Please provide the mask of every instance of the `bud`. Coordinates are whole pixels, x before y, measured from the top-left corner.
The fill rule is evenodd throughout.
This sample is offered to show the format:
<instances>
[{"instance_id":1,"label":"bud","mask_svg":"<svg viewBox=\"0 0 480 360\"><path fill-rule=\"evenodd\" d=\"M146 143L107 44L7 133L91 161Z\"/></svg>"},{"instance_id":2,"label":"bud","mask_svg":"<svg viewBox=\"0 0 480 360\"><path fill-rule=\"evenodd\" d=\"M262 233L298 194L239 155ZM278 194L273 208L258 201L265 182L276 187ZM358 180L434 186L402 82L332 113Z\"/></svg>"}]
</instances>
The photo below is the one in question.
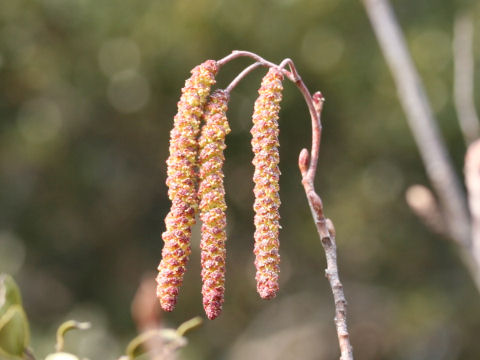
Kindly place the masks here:
<instances>
[{"instance_id":1,"label":"bud","mask_svg":"<svg viewBox=\"0 0 480 360\"><path fill-rule=\"evenodd\" d=\"M174 126L170 134L170 155L167 161L167 185L169 189L168 194L172 204L170 211L165 220L166 230L162 235L165 244L162 251L162 259L158 267L159 273L157 277L157 296L163 309L171 312L174 308L179 288L183 280L183 276L191 249L190 244L191 227L195 222L195 214L198 204L196 188L196 174L199 127L204 105L210 92L210 88L215 82L215 75L217 71L216 61L209 60L191 70L192 76L186 80L178 106L178 111L174 119Z\"/></svg>"},{"instance_id":2,"label":"bud","mask_svg":"<svg viewBox=\"0 0 480 360\"><path fill-rule=\"evenodd\" d=\"M201 250L202 279L203 283L202 290L204 308L208 318L212 321L220 314L224 300L225 266L226 251L225 247L226 237L226 217L225 212L226 208L222 166L224 161L225 137L230 131L226 115L229 94L223 90L217 90L210 97L205 108L204 117L205 123L202 128L199 143L200 148L199 152L200 180L198 193L199 197L200 217L203 223L202 227Z\"/></svg>"},{"instance_id":3,"label":"bud","mask_svg":"<svg viewBox=\"0 0 480 360\"><path fill-rule=\"evenodd\" d=\"M251 142L254 155L253 163L255 167L253 180L255 184L254 190L255 198L254 206L255 214L254 221L256 229L254 234L255 242L254 248L256 272L257 290L261 297L265 299L274 298L278 289L278 280L280 256L278 251L279 247L279 212L280 200L278 192L280 172L278 166L279 160L278 143L278 116L283 87L282 85L283 75L279 69L271 68L263 79L259 92L259 96L255 103L251 133L253 137Z\"/></svg>"}]
</instances>

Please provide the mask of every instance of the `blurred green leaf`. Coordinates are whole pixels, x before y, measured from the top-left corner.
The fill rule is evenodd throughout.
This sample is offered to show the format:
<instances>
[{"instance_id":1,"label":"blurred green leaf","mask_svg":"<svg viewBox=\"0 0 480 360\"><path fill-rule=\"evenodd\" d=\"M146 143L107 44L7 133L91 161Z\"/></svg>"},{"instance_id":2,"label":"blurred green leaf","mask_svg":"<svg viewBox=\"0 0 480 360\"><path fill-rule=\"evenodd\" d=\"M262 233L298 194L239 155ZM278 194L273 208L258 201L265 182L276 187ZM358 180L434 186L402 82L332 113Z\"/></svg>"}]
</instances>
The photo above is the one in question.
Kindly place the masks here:
<instances>
[{"instance_id":1,"label":"blurred green leaf","mask_svg":"<svg viewBox=\"0 0 480 360\"><path fill-rule=\"evenodd\" d=\"M28 346L30 334L29 333L29 325L23 308L19 305L12 305L0 319L0 355L13 358L22 358L26 348Z\"/></svg>"},{"instance_id":2,"label":"blurred green leaf","mask_svg":"<svg viewBox=\"0 0 480 360\"><path fill-rule=\"evenodd\" d=\"M22 303L20 291L17 285L14 280L10 275L6 274L0 274L0 317L3 316L12 305L21 305Z\"/></svg>"}]
</instances>

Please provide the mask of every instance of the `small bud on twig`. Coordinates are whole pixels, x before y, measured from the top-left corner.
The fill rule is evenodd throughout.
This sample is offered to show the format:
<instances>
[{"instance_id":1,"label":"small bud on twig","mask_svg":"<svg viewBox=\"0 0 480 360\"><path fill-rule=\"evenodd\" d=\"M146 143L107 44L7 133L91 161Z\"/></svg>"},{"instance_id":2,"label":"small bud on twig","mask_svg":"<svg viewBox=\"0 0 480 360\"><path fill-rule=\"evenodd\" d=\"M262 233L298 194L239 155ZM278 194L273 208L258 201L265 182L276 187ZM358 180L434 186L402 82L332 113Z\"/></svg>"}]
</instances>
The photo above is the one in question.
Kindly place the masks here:
<instances>
[{"instance_id":1,"label":"small bud on twig","mask_svg":"<svg viewBox=\"0 0 480 360\"><path fill-rule=\"evenodd\" d=\"M304 174L305 175L308 170L309 154L308 150L304 148L305 149L302 149L299 155L298 163L300 171L303 177Z\"/></svg>"}]
</instances>

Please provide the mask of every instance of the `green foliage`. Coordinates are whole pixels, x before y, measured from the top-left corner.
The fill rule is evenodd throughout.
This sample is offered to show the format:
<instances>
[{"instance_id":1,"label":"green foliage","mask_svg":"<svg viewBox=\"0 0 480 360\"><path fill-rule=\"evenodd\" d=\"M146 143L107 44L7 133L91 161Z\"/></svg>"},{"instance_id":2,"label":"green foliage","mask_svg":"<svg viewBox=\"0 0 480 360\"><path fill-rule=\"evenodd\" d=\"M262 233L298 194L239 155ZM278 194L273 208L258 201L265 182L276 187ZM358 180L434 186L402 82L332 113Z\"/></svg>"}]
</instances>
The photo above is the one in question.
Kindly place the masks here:
<instances>
[{"instance_id":1,"label":"green foliage","mask_svg":"<svg viewBox=\"0 0 480 360\"><path fill-rule=\"evenodd\" d=\"M29 328L27 319L23 308L19 305L12 305L0 319L0 355L21 359L29 343Z\"/></svg>"},{"instance_id":2,"label":"green foliage","mask_svg":"<svg viewBox=\"0 0 480 360\"><path fill-rule=\"evenodd\" d=\"M20 292L15 282L11 276L6 274L0 274L0 356L9 359L23 359L24 354L29 344L30 338L30 333L28 321L24 310L22 306L22 302Z\"/></svg>"},{"instance_id":3,"label":"green foliage","mask_svg":"<svg viewBox=\"0 0 480 360\"><path fill-rule=\"evenodd\" d=\"M22 301L20 291L17 285L11 276L6 274L0 274L0 318L4 315L11 306L16 305L22 305Z\"/></svg>"}]
</instances>

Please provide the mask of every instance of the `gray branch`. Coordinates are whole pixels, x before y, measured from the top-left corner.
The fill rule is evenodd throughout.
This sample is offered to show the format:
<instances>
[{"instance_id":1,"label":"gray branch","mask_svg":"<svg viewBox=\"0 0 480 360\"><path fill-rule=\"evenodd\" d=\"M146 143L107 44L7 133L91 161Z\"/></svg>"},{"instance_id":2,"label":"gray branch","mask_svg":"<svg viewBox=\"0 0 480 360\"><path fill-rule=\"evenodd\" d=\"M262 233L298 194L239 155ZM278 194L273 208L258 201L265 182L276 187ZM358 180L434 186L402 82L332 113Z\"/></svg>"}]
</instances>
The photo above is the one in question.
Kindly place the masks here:
<instances>
[{"instance_id":1,"label":"gray branch","mask_svg":"<svg viewBox=\"0 0 480 360\"><path fill-rule=\"evenodd\" d=\"M470 225L465 196L453 167L444 142L439 130L423 86L407 47L405 40L388 0L362 0L383 53L389 66L397 88L399 98L422 158L427 174L438 197L447 223L448 231L451 237L464 246L470 246Z\"/></svg>"},{"instance_id":2,"label":"gray branch","mask_svg":"<svg viewBox=\"0 0 480 360\"><path fill-rule=\"evenodd\" d=\"M471 143L479 137L479 121L475 107L474 98L474 66L473 43L473 24L471 16L467 12L457 15L455 20L453 45L454 63L454 100L460 126L467 145Z\"/></svg>"}]
</instances>

